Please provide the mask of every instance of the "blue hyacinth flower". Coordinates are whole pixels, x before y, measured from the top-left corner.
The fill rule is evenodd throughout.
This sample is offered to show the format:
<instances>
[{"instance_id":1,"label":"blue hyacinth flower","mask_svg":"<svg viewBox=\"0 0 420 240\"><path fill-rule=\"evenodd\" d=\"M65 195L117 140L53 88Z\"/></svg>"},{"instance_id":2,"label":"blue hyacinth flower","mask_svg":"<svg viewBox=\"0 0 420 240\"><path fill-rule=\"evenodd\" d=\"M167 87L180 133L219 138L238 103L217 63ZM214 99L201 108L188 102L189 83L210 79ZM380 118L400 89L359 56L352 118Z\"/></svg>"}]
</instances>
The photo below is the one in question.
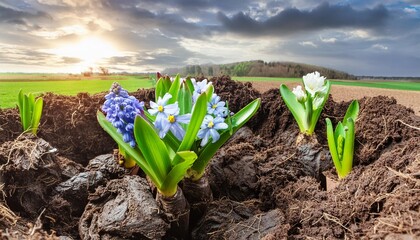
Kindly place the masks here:
<instances>
[{"instance_id":1,"label":"blue hyacinth flower","mask_svg":"<svg viewBox=\"0 0 420 240\"><path fill-rule=\"evenodd\" d=\"M137 146L136 145L133 132L134 126L134 120L137 115L143 115L144 103L138 101L135 97L129 96L128 92L121 87L121 85L115 82L112 85L109 93L105 97L105 101L102 109L106 115L106 119L112 123L112 124L123 137L123 140L128 143L133 147Z\"/></svg>"},{"instance_id":2,"label":"blue hyacinth flower","mask_svg":"<svg viewBox=\"0 0 420 240\"><path fill-rule=\"evenodd\" d=\"M228 126L225 122L224 123L225 119L219 116L215 118L214 117L210 115L206 115L201 126L197 136L200 139L202 139L200 146L203 147L207 144L211 136L212 140L212 144L219 140L220 136L220 135L217 130L223 130L228 128Z\"/></svg>"},{"instance_id":3,"label":"blue hyacinth flower","mask_svg":"<svg viewBox=\"0 0 420 240\"><path fill-rule=\"evenodd\" d=\"M213 94L211 99L209 103L208 101L207 108L208 115L209 114L211 114L215 116L226 117L228 112L228 110L225 106L226 103L224 101L220 101L220 97L216 94Z\"/></svg>"},{"instance_id":4,"label":"blue hyacinth flower","mask_svg":"<svg viewBox=\"0 0 420 240\"><path fill-rule=\"evenodd\" d=\"M167 118L155 122L155 126L159 131L159 136L160 138L164 138L169 130L173 133L176 138L181 141L184 137L185 135L185 131L181 125L180 124L180 123L187 124L189 123L191 118L191 114L179 115L174 115L170 114Z\"/></svg>"},{"instance_id":5,"label":"blue hyacinth flower","mask_svg":"<svg viewBox=\"0 0 420 240\"><path fill-rule=\"evenodd\" d=\"M167 93L162 97L159 97L157 103L150 101L150 105L151 107L152 108L147 111L152 115L157 117L156 118L155 123L159 123L164 119L168 118L169 115L178 115L179 113L179 108L177 103L169 104L166 103L172 98L171 94Z\"/></svg>"},{"instance_id":6,"label":"blue hyacinth flower","mask_svg":"<svg viewBox=\"0 0 420 240\"><path fill-rule=\"evenodd\" d=\"M193 84L194 88L193 95L193 103L195 103L197 99L200 95L201 93L205 92L210 85L212 85L212 82L207 82L207 79L201 80L203 81L197 82L193 77L191 80Z\"/></svg>"}]
</instances>

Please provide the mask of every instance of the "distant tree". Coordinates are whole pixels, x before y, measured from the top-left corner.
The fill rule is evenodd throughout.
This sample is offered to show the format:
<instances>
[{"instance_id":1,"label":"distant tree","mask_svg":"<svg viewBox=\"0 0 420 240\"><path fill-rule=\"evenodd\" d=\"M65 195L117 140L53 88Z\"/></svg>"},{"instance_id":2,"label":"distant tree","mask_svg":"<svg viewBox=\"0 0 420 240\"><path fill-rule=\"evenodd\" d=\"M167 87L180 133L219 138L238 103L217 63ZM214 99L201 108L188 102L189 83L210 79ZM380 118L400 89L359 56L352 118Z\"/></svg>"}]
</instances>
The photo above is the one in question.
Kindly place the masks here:
<instances>
[{"instance_id":1,"label":"distant tree","mask_svg":"<svg viewBox=\"0 0 420 240\"><path fill-rule=\"evenodd\" d=\"M105 67L99 67L99 69L102 75L109 75L109 69Z\"/></svg>"},{"instance_id":2,"label":"distant tree","mask_svg":"<svg viewBox=\"0 0 420 240\"><path fill-rule=\"evenodd\" d=\"M233 74L237 76L246 76L248 74L249 70L250 63L246 62L243 62L236 64L233 69Z\"/></svg>"},{"instance_id":3,"label":"distant tree","mask_svg":"<svg viewBox=\"0 0 420 240\"><path fill-rule=\"evenodd\" d=\"M195 75L201 75L202 74L202 70L200 65L197 65L195 69L196 71L195 70Z\"/></svg>"},{"instance_id":4,"label":"distant tree","mask_svg":"<svg viewBox=\"0 0 420 240\"><path fill-rule=\"evenodd\" d=\"M213 68L211 65L208 69L208 74L209 76L213 76Z\"/></svg>"},{"instance_id":5,"label":"distant tree","mask_svg":"<svg viewBox=\"0 0 420 240\"><path fill-rule=\"evenodd\" d=\"M93 74L93 68L91 67L89 67L88 70L87 70L83 72L82 73L83 76L87 77L91 77Z\"/></svg>"}]
</instances>

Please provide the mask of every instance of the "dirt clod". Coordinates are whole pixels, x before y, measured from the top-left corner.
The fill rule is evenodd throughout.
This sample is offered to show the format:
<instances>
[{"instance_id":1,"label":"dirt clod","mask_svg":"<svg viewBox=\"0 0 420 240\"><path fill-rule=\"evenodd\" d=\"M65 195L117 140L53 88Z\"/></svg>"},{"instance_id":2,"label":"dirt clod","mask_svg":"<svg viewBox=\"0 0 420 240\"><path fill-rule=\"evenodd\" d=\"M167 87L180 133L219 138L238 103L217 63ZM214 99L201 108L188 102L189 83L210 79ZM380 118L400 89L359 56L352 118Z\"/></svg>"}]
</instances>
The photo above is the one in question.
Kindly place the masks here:
<instances>
[{"instance_id":1,"label":"dirt clod","mask_svg":"<svg viewBox=\"0 0 420 240\"><path fill-rule=\"evenodd\" d=\"M94 195L90 196L90 201L79 222L79 232L82 239L109 239L113 238L126 239L136 238L137 239L159 239L163 237L170 226L163 219L159 217L159 209L150 191L150 189L146 180L137 176L126 176L123 178L109 181L106 187L102 188L98 188Z\"/></svg>"}]
</instances>

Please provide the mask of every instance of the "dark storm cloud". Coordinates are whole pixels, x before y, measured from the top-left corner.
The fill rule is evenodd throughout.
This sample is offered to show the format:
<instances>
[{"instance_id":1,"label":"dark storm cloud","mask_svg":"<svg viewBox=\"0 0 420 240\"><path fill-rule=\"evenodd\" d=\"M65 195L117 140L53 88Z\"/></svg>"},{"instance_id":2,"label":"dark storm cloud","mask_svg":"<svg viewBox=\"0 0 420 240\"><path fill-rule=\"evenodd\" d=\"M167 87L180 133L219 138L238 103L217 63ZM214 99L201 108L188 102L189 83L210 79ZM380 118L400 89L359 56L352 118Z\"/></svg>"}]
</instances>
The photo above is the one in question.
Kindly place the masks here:
<instances>
[{"instance_id":1,"label":"dark storm cloud","mask_svg":"<svg viewBox=\"0 0 420 240\"><path fill-rule=\"evenodd\" d=\"M258 21L245 14L240 12L230 18L220 11L218 14L219 18L225 28L229 31L252 36L260 35L289 34L310 30L329 29L349 27L372 29L383 27L389 17L389 12L382 4L372 9L357 10L348 5L343 6L337 5L332 5L324 3L309 11L300 10L295 8L288 8L271 17L264 21Z\"/></svg>"},{"instance_id":2,"label":"dark storm cloud","mask_svg":"<svg viewBox=\"0 0 420 240\"><path fill-rule=\"evenodd\" d=\"M204 11L210 9L216 9L220 10L229 11L241 9L246 9L249 4L256 1L244 0L163 0L159 1L151 0L144 0L140 2L151 4L157 4L169 6L179 8L185 10L192 11L190 10L199 11Z\"/></svg>"},{"instance_id":3,"label":"dark storm cloud","mask_svg":"<svg viewBox=\"0 0 420 240\"><path fill-rule=\"evenodd\" d=\"M156 11L148 10L154 8L153 6L149 6L143 1L136 4L130 1L114 1L104 0L102 3L102 9L98 9L103 13L100 15L106 15L110 16L109 19L113 19L114 24L129 28L142 30L143 29L158 29L164 33L172 36L179 37L181 36L191 38L202 38L202 35L211 33L205 28L201 27L196 24L185 21L183 16L189 16L186 14L180 14L166 13L163 11Z\"/></svg>"},{"instance_id":4,"label":"dark storm cloud","mask_svg":"<svg viewBox=\"0 0 420 240\"><path fill-rule=\"evenodd\" d=\"M51 59L53 59L56 57L52 54L46 53L31 49L29 48L31 47L19 47L21 48L13 49L7 49L3 48L3 51L0 51L0 63L11 64L31 65L33 64L44 65L51 64ZM2 46L0 44L0 50Z\"/></svg>"},{"instance_id":5,"label":"dark storm cloud","mask_svg":"<svg viewBox=\"0 0 420 240\"><path fill-rule=\"evenodd\" d=\"M51 19L51 16L45 12L41 11L37 11L33 13L29 12L21 11L10 8L0 5L0 22L12 22L16 23L20 22L22 23L25 21L22 19L35 19L46 18Z\"/></svg>"}]
</instances>

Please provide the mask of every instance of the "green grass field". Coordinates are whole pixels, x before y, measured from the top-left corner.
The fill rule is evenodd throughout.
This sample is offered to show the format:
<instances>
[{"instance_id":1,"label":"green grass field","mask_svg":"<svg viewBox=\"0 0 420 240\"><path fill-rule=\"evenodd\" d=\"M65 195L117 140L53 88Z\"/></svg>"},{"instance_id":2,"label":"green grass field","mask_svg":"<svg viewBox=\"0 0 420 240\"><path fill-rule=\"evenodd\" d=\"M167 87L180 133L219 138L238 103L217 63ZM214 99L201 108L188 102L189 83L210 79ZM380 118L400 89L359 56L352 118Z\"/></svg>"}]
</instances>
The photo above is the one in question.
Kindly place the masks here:
<instances>
[{"instance_id":1,"label":"green grass field","mask_svg":"<svg viewBox=\"0 0 420 240\"><path fill-rule=\"evenodd\" d=\"M33 77L26 81L22 79L18 80L0 80L0 108L6 108L15 107L17 103L17 95L20 89L27 93L31 92L35 94L39 94L47 92L52 92L65 95L75 95L80 92L96 93L106 91L108 91L113 82L118 81L127 91L134 91L140 88L148 88L152 87L152 82L145 76L120 76L118 77L112 77L108 79L102 80L92 78L88 80L66 80L60 79L56 81L52 80L48 80L38 81L33 79Z\"/></svg>"},{"instance_id":2,"label":"green grass field","mask_svg":"<svg viewBox=\"0 0 420 240\"><path fill-rule=\"evenodd\" d=\"M354 80L332 80L332 85L356 86L366 87L379 88L391 89L400 90L407 90L420 91L420 82L396 81L376 81ZM279 86L283 82L301 82L301 78L286 78L264 77L232 77L232 79L240 81L262 81L279 82Z\"/></svg>"},{"instance_id":3,"label":"green grass field","mask_svg":"<svg viewBox=\"0 0 420 240\"><path fill-rule=\"evenodd\" d=\"M70 95L75 95L80 92L87 92L92 94L109 90L110 86L114 81L118 81L127 91L134 91L140 88L151 88L153 85L146 75L123 75L97 76L86 78L75 75L55 74L0 74L0 108L6 108L15 107L19 90L22 89L26 93L31 92L37 94L48 92L53 92L57 94ZM357 86L368 87L420 91L420 82L386 81L362 81L340 80L332 80L333 85ZM300 82L301 78L283 78L261 77L232 77L232 79L240 81L262 81L279 82L279 86L283 82Z\"/></svg>"}]
</instances>

